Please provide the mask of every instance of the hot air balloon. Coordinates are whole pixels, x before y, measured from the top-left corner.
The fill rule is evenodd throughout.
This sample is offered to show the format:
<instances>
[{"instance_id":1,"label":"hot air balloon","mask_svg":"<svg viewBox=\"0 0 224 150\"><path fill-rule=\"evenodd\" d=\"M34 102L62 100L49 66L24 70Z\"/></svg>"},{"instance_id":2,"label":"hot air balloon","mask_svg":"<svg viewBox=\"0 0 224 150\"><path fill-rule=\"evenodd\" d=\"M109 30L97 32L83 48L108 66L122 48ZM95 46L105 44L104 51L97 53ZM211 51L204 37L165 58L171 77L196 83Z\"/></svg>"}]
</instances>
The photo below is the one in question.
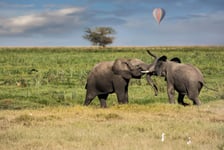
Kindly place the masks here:
<instances>
[{"instance_id":1,"label":"hot air balloon","mask_svg":"<svg viewBox=\"0 0 224 150\"><path fill-rule=\"evenodd\" d=\"M154 9L153 10L153 16L157 22L159 25L160 23L161 22L165 15L165 10L162 8L156 8Z\"/></svg>"}]
</instances>

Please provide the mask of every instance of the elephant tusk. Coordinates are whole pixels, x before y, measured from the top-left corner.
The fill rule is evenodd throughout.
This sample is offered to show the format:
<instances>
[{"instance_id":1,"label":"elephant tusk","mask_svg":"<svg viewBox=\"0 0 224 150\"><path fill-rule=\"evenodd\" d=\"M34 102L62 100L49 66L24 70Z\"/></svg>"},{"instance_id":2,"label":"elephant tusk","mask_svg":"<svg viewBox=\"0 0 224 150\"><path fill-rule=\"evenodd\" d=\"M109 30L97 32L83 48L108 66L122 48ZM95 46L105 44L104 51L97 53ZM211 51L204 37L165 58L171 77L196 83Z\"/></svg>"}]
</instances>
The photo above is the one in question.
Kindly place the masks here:
<instances>
[{"instance_id":1,"label":"elephant tusk","mask_svg":"<svg viewBox=\"0 0 224 150\"><path fill-rule=\"evenodd\" d=\"M149 73L151 71L146 70L145 71L141 71L141 73Z\"/></svg>"}]
</instances>

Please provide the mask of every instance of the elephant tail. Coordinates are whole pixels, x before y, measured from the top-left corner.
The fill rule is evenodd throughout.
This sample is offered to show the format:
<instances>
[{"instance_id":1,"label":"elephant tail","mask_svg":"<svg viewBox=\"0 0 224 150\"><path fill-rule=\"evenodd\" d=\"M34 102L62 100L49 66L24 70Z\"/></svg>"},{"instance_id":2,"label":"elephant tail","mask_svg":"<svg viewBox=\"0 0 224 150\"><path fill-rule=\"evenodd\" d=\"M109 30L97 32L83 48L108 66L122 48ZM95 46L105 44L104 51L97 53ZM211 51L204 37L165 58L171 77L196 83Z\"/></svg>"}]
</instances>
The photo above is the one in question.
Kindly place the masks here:
<instances>
[{"instance_id":1,"label":"elephant tail","mask_svg":"<svg viewBox=\"0 0 224 150\"><path fill-rule=\"evenodd\" d=\"M85 89L87 89L87 82L85 85Z\"/></svg>"},{"instance_id":2,"label":"elephant tail","mask_svg":"<svg viewBox=\"0 0 224 150\"><path fill-rule=\"evenodd\" d=\"M204 84L204 87L209 90L211 90L217 92L219 91L216 89L211 88Z\"/></svg>"},{"instance_id":3,"label":"elephant tail","mask_svg":"<svg viewBox=\"0 0 224 150\"><path fill-rule=\"evenodd\" d=\"M205 87L206 89L211 90L217 92L218 92L218 90L213 88L208 87L205 83L199 81L200 85Z\"/></svg>"}]
</instances>

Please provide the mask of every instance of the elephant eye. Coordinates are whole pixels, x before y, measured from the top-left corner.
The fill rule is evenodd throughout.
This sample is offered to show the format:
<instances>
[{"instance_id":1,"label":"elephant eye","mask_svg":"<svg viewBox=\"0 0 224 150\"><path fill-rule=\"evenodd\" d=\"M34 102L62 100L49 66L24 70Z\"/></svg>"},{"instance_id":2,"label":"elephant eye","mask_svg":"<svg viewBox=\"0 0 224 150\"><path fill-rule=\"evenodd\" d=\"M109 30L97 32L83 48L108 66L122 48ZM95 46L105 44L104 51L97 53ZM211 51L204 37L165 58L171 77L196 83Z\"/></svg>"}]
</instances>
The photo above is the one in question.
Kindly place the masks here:
<instances>
[{"instance_id":1,"label":"elephant eye","mask_svg":"<svg viewBox=\"0 0 224 150\"><path fill-rule=\"evenodd\" d=\"M137 68L138 71L142 71L142 69L139 65Z\"/></svg>"},{"instance_id":2,"label":"elephant eye","mask_svg":"<svg viewBox=\"0 0 224 150\"><path fill-rule=\"evenodd\" d=\"M135 66L138 68L141 68L140 65Z\"/></svg>"},{"instance_id":3,"label":"elephant eye","mask_svg":"<svg viewBox=\"0 0 224 150\"><path fill-rule=\"evenodd\" d=\"M157 67L161 67L163 63L164 62L159 62L157 65Z\"/></svg>"}]
</instances>

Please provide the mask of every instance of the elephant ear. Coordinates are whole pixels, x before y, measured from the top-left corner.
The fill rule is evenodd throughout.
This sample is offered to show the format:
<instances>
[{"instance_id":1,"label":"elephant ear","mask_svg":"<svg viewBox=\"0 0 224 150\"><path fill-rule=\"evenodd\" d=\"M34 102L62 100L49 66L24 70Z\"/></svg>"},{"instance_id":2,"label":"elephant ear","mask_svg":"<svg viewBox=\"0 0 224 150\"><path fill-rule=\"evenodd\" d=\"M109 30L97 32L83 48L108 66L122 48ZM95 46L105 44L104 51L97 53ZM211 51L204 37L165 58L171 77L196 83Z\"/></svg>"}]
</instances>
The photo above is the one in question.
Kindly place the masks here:
<instances>
[{"instance_id":1,"label":"elephant ear","mask_svg":"<svg viewBox=\"0 0 224 150\"><path fill-rule=\"evenodd\" d=\"M178 63L181 63L181 60L177 57L175 57L170 60L171 61Z\"/></svg>"},{"instance_id":2,"label":"elephant ear","mask_svg":"<svg viewBox=\"0 0 224 150\"><path fill-rule=\"evenodd\" d=\"M167 59L167 57L166 56L162 56L157 60L160 61L166 61Z\"/></svg>"},{"instance_id":3,"label":"elephant ear","mask_svg":"<svg viewBox=\"0 0 224 150\"><path fill-rule=\"evenodd\" d=\"M127 79L131 79L132 77L132 75L130 71L129 72L129 68L132 66L128 66L128 60L126 59L116 59L114 62L113 67L112 65L112 70L114 74L119 75L120 75L124 78Z\"/></svg>"},{"instance_id":4,"label":"elephant ear","mask_svg":"<svg viewBox=\"0 0 224 150\"><path fill-rule=\"evenodd\" d=\"M155 74L159 76L164 76L165 75L165 71L163 70L165 69L163 64L167 61L167 57L166 56L162 56L159 58L158 59L156 62L155 67Z\"/></svg>"}]
</instances>

